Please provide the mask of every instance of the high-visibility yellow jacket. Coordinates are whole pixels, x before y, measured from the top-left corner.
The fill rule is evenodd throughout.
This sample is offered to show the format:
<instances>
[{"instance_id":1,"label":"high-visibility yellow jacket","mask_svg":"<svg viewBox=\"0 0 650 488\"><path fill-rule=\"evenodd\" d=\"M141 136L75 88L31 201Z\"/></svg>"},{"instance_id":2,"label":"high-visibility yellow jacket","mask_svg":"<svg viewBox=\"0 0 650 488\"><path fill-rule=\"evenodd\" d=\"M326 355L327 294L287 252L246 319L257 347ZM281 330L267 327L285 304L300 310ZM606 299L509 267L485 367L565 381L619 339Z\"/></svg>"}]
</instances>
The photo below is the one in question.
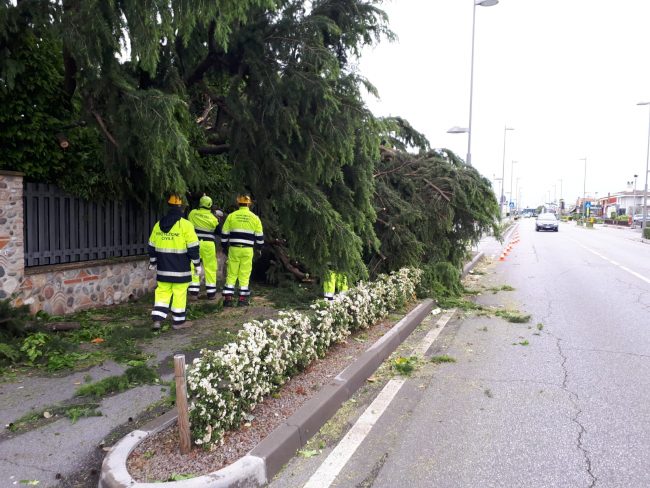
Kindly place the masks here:
<instances>
[{"instance_id":1,"label":"high-visibility yellow jacket","mask_svg":"<svg viewBox=\"0 0 650 488\"><path fill-rule=\"evenodd\" d=\"M199 241L192 224L187 220L181 217L181 212L174 209L155 224L149 239L148 247L150 263L157 265L157 281L176 283L191 282L191 274L190 261L196 266L200 264L199 249Z\"/></svg>"},{"instance_id":2,"label":"high-visibility yellow jacket","mask_svg":"<svg viewBox=\"0 0 650 488\"><path fill-rule=\"evenodd\" d=\"M189 214L188 219L194 226L197 236L199 240L212 241L216 241L216 229L219 223L217 217L208 209L202 208L192 210Z\"/></svg>"},{"instance_id":3,"label":"high-visibility yellow jacket","mask_svg":"<svg viewBox=\"0 0 650 488\"><path fill-rule=\"evenodd\" d=\"M221 241L223 246L248 247L253 247L256 243L259 247L264 244L263 228L259 217L252 212L247 206L242 206L237 210L228 215L221 230Z\"/></svg>"}]
</instances>

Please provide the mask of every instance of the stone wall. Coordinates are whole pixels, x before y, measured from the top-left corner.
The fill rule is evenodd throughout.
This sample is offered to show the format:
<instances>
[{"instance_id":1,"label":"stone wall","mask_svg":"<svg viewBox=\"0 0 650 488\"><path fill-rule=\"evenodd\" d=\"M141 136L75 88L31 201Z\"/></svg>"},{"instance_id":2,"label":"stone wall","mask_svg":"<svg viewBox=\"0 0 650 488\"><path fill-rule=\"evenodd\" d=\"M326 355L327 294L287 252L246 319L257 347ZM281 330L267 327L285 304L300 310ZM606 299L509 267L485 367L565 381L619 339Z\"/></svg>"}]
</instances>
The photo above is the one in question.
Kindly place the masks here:
<instances>
[{"instance_id":1,"label":"stone wall","mask_svg":"<svg viewBox=\"0 0 650 488\"><path fill-rule=\"evenodd\" d=\"M14 305L28 305L33 314L41 310L51 314L62 315L84 309L123 302L138 298L155 289L155 270L148 271L148 256L137 256L94 261L80 262L25 268L24 250L23 175L16 172L0 171L0 299L11 298ZM218 257L219 268L218 277L221 281L224 275L225 257L220 251Z\"/></svg>"},{"instance_id":2,"label":"stone wall","mask_svg":"<svg viewBox=\"0 0 650 488\"><path fill-rule=\"evenodd\" d=\"M47 266L28 268L20 288L20 294L14 303L29 305L32 312L42 310L50 314L61 315L84 309L128 301L142 296L155 288L155 271L148 271L148 257L137 257Z\"/></svg>"},{"instance_id":3,"label":"stone wall","mask_svg":"<svg viewBox=\"0 0 650 488\"><path fill-rule=\"evenodd\" d=\"M0 299L8 298L18 290L24 275L23 213L23 173L0 171Z\"/></svg>"},{"instance_id":4,"label":"stone wall","mask_svg":"<svg viewBox=\"0 0 650 488\"><path fill-rule=\"evenodd\" d=\"M61 315L83 309L122 302L139 297L155 288L155 271L148 271L148 260L146 256L142 256L107 260L25 268L24 249L24 240L23 173L0 171L0 299L12 298L13 305L29 305L33 313L43 310L52 314Z\"/></svg>"}]
</instances>

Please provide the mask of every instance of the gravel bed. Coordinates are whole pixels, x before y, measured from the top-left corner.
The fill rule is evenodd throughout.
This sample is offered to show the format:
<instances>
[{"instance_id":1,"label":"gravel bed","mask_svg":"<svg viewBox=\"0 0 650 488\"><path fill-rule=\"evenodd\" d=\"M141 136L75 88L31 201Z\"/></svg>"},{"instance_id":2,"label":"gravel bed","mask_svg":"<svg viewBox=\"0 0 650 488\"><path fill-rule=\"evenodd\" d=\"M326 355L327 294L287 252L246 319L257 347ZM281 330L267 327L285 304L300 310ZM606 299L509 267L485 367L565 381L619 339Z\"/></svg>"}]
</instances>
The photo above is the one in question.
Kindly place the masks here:
<instances>
[{"instance_id":1,"label":"gravel bed","mask_svg":"<svg viewBox=\"0 0 650 488\"><path fill-rule=\"evenodd\" d=\"M234 462L245 455L278 426L288 418L324 385L350 364L363 352L388 331L397 321L387 319L366 330L358 332L348 337L347 341L332 347L325 358L313 362L306 370L289 380L276 394L268 397L254 408L252 421L243 424L239 430L227 433L224 437L223 444L210 451L195 446L187 456L179 453L177 429L175 424L155 435L148 437L136 447L127 460L127 468L132 477L139 482L149 482L173 480L184 475L200 476L220 469Z\"/></svg>"}]
</instances>

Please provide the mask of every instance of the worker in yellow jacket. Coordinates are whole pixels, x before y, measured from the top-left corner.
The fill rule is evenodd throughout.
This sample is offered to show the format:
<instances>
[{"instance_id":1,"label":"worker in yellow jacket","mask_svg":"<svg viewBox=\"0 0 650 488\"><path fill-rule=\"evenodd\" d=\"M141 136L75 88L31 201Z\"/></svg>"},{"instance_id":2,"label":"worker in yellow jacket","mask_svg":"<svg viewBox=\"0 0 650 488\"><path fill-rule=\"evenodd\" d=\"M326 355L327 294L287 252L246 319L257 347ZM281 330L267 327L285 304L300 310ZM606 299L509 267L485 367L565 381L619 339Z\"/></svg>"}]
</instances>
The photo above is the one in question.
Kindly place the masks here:
<instances>
[{"instance_id":1,"label":"worker in yellow jacket","mask_svg":"<svg viewBox=\"0 0 650 488\"><path fill-rule=\"evenodd\" d=\"M239 195L237 199L238 209L227 216L221 231L221 240L223 249L228 258L226 282L222 292L224 300L224 306L234 306L235 285L239 282L239 305L248 305L250 294L249 284L255 245L262 246L264 242L263 230L261 222L258 216L251 212L252 199L247 195Z\"/></svg>"},{"instance_id":2,"label":"worker in yellow jacket","mask_svg":"<svg viewBox=\"0 0 650 488\"><path fill-rule=\"evenodd\" d=\"M183 218L182 201L179 195L171 195L168 202L170 208L168 213L155 224L149 239L148 248L150 262L149 269L157 269L157 286L155 290L154 306L151 314L153 321L153 330L160 330L162 322L171 310L173 329L181 329L190 326L186 322L186 310L187 292L191 277L191 263L200 274L199 241L192 224L187 220Z\"/></svg>"},{"instance_id":3,"label":"worker in yellow jacket","mask_svg":"<svg viewBox=\"0 0 650 488\"><path fill-rule=\"evenodd\" d=\"M216 240L217 236L216 232L219 222L217 218L212 211L212 200L209 196L203 195L200 199L199 204L199 208L192 210L189 214L188 219L193 225L200 244L200 256L205 278L205 285L207 298L212 299L216 298L217 290L217 267ZM197 274L196 269L192 265L192 280L189 286L188 290L191 297L197 298L199 294L201 277Z\"/></svg>"}]
</instances>

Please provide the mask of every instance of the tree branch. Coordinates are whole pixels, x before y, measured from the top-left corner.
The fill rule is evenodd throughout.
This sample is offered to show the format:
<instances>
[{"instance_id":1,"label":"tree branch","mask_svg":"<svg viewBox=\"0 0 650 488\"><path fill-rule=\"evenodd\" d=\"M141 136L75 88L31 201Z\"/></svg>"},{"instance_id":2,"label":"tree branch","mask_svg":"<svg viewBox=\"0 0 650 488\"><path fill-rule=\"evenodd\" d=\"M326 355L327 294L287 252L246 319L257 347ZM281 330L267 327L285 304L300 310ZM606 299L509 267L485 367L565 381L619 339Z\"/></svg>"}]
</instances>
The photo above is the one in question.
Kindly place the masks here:
<instances>
[{"instance_id":1,"label":"tree branch","mask_svg":"<svg viewBox=\"0 0 650 488\"><path fill-rule=\"evenodd\" d=\"M212 20L209 26L208 33L208 53L205 59L197 65L193 72L186 78L186 85L189 87L202 80L206 72L218 61L217 50L215 42L216 21Z\"/></svg>"},{"instance_id":2,"label":"tree branch","mask_svg":"<svg viewBox=\"0 0 650 488\"><path fill-rule=\"evenodd\" d=\"M198 153L203 156L206 155L217 155L222 154L228 152L230 148L230 144L222 144L218 145L213 145L205 146L197 148Z\"/></svg>"},{"instance_id":3,"label":"tree branch","mask_svg":"<svg viewBox=\"0 0 650 488\"><path fill-rule=\"evenodd\" d=\"M119 148L119 145L113 136L107 128L105 123L99 113L93 110L91 113L95 118L102 131L108 140L117 148Z\"/></svg>"},{"instance_id":4,"label":"tree branch","mask_svg":"<svg viewBox=\"0 0 650 488\"><path fill-rule=\"evenodd\" d=\"M286 269L299 280L304 280L308 278L307 274L302 272L296 267L292 265L286 253L283 248L276 244L271 244L270 246L275 255Z\"/></svg>"},{"instance_id":5,"label":"tree branch","mask_svg":"<svg viewBox=\"0 0 650 488\"><path fill-rule=\"evenodd\" d=\"M426 178L422 178L425 182L435 190L448 202L450 201L450 198L448 194L437 186L427 179Z\"/></svg>"},{"instance_id":6,"label":"tree branch","mask_svg":"<svg viewBox=\"0 0 650 488\"><path fill-rule=\"evenodd\" d=\"M72 104L72 98L76 90L77 83L76 80L77 65L75 60L65 45L63 47L64 78L63 88L67 98L67 102L70 108Z\"/></svg>"}]
</instances>

